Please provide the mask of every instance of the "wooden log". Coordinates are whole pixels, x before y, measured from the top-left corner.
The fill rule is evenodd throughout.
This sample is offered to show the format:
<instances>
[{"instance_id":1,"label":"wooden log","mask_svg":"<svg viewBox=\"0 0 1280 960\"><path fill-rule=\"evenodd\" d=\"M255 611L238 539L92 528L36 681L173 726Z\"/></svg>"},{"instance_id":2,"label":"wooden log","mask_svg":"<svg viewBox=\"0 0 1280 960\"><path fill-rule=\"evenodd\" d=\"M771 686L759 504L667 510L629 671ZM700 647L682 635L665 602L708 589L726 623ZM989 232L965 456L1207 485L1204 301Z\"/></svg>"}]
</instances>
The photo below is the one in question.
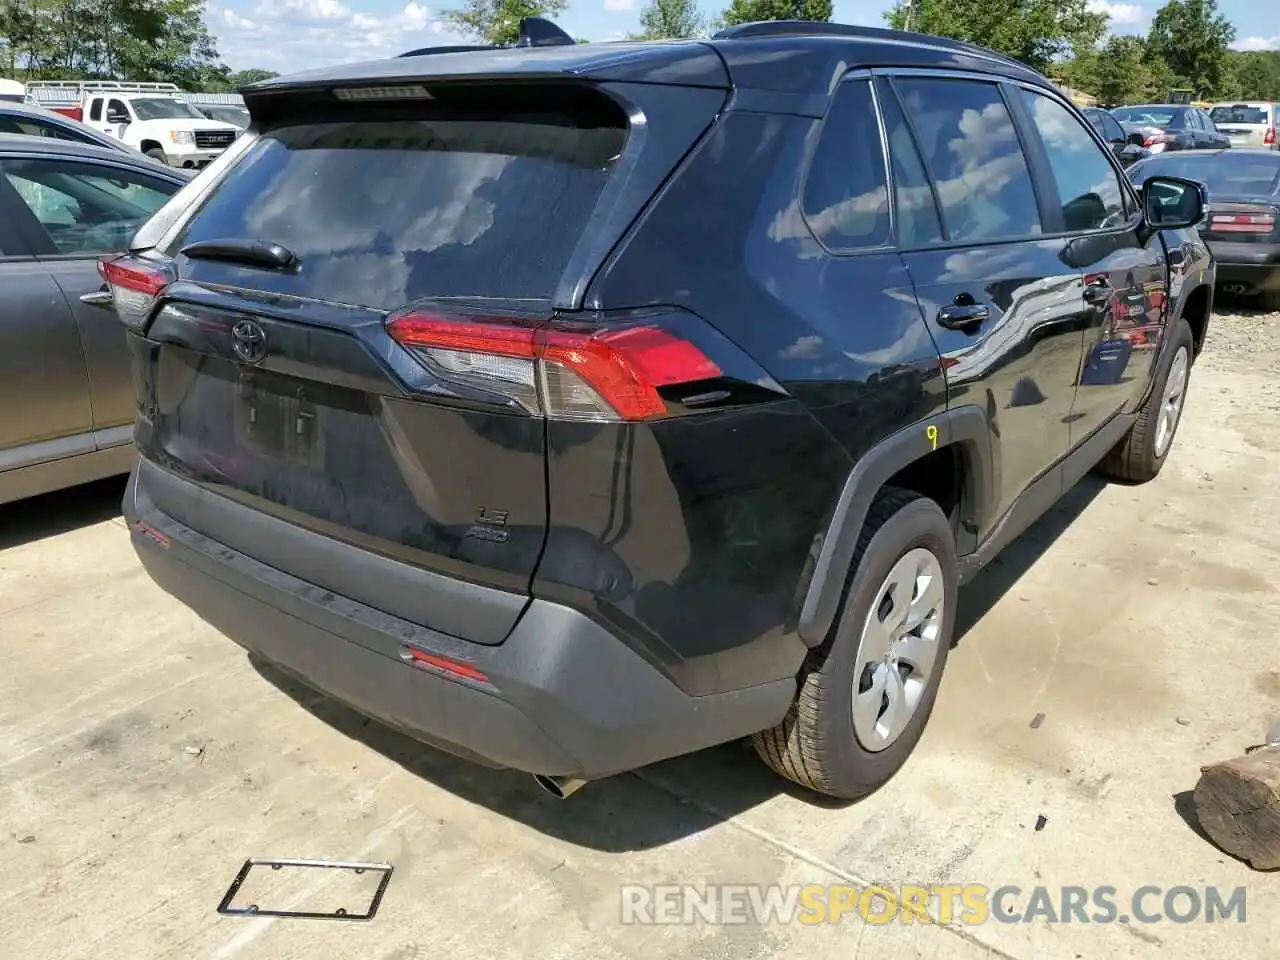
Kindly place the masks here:
<instances>
[{"instance_id":1,"label":"wooden log","mask_svg":"<svg viewBox=\"0 0 1280 960\"><path fill-rule=\"evenodd\" d=\"M1244 756L1202 767L1193 797L1197 817L1204 832L1222 849L1259 870L1280 869L1280 746L1267 746Z\"/></svg>"}]
</instances>

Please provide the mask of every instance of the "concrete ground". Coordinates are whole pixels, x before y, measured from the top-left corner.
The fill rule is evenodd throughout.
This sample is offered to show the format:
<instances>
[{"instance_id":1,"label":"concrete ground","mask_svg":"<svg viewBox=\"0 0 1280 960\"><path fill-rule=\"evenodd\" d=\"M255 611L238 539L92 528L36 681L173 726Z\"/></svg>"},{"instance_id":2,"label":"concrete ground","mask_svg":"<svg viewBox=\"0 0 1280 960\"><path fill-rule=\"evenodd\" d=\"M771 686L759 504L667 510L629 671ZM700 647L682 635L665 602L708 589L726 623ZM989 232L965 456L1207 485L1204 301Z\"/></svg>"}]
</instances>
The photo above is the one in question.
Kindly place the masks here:
<instances>
[{"instance_id":1,"label":"concrete ground","mask_svg":"<svg viewBox=\"0 0 1280 960\"><path fill-rule=\"evenodd\" d=\"M122 485L107 483L0 511L0 954L26 958L352 958L390 960L437 957L640 958L1041 958L1261 956L1280 939L1280 877L1252 872L1198 836L1186 802L1201 764L1242 754L1280 715L1280 682L1273 624L1280 620L1280 379L1280 317L1218 315L1170 463L1156 483L1132 489L1088 479L964 593L961 637L922 747L889 787L851 807L818 803L774 778L738 743L591 785L564 804L542 795L527 777L481 770L431 751L305 693L248 658L153 586L139 568L116 510ZM700 883L982 884L1115 886L1121 907L1141 885L1247 888L1246 923L870 925L848 916L840 925L622 925L621 884ZM384 860L396 868L379 913L371 923L220 917L214 909L247 855ZM277 894L287 903L326 909L345 894L332 875Z\"/></svg>"}]
</instances>

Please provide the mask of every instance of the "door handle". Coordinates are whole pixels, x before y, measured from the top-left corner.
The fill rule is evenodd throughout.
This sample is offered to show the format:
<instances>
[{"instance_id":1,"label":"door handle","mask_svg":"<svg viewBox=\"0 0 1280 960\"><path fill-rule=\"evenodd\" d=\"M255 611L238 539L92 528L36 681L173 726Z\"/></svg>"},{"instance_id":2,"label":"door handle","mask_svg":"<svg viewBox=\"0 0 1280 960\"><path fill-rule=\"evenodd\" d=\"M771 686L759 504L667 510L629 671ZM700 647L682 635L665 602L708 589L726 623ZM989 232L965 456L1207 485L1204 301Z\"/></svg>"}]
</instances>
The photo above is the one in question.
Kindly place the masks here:
<instances>
[{"instance_id":1,"label":"door handle","mask_svg":"<svg viewBox=\"0 0 1280 960\"><path fill-rule=\"evenodd\" d=\"M942 307L938 312L936 318L938 325L947 329L965 330L976 327L990 318L990 308L984 304L969 302L971 303L956 303Z\"/></svg>"},{"instance_id":2,"label":"door handle","mask_svg":"<svg viewBox=\"0 0 1280 960\"><path fill-rule=\"evenodd\" d=\"M79 298L81 302L87 305L101 307L108 307L113 305L113 298L112 293L108 290L100 290L82 294Z\"/></svg>"},{"instance_id":3,"label":"door handle","mask_svg":"<svg viewBox=\"0 0 1280 960\"><path fill-rule=\"evenodd\" d=\"M1103 283L1086 285L1083 292L1083 296L1085 301L1093 305L1099 305L1104 304L1109 301L1113 297L1115 292L1113 287L1108 284Z\"/></svg>"}]
</instances>

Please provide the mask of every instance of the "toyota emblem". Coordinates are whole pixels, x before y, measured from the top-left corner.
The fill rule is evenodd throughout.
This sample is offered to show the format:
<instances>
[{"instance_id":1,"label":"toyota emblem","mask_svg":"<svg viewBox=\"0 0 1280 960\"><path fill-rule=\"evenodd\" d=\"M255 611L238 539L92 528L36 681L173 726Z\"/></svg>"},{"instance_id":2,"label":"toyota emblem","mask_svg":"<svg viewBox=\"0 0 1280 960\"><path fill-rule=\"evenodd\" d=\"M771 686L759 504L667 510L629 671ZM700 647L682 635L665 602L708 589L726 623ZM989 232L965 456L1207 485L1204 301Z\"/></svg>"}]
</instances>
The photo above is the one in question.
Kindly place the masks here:
<instances>
[{"instance_id":1,"label":"toyota emblem","mask_svg":"<svg viewBox=\"0 0 1280 960\"><path fill-rule=\"evenodd\" d=\"M251 320L241 320L235 324L232 330L232 349L237 357L247 363L256 363L262 360L266 355L267 339L266 331L257 323Z\"/></svg>"}]
</instances>

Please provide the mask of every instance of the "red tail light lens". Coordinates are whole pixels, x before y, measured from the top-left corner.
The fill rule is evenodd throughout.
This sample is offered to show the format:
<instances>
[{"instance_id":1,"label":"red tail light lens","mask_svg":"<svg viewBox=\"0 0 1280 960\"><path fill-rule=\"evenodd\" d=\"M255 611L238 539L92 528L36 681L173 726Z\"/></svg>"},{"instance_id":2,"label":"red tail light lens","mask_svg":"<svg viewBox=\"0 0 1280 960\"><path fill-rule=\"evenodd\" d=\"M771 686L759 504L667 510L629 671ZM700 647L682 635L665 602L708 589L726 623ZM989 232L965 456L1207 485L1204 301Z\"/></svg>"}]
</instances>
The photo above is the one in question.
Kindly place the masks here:
<instances>
[{"instance_id":1,"label":"red tail light lens","mask_svg":"<svg viewBox=\"0 0 1280 960\"><path fill-rule=\"evenodd\" d=\"M1173 138L1166 134L1154 134L1146 137L1143 142L1143 147L1149 147L1170 142Z\"/></svg>"},{"instance_id":2,"label":"red tail light lens","mask_svg":"<svg viewBox=\"0 0 1280 960\"><path fill-rule=\"evenodd\" d=\"M412 309L389 317L387 331L442 377L496 392L519 403L528 412L558 419L639 421L663 416L668 410L657 388L719 377L723 371L696 346L653 324L582 331L558 329L532 323L485 318L451 317Z\"/></svg>"},{"instance_id":3,"label":"red tail light lens","mask_svg":"<svg viewBox=\"0 0 1280 960\"><path fill-rule=\"evenodd\" d=\"M1275 229L1277 218L1275 212L1257 212L1255 213L1211 213L1209 223L1210 231L1219 233L1269 234Z\"/></svg>"},{"instance_id":4,"label":"red tail light lens","mask_svg":"<svg viewBox=\"0 0 1280 960\"><path fill-rule=\"evenodd\" d=\"M1276 140L1276 127L1272 127L1268 128L1264 136L1264 145L1270 146L1275 144Z\"/></svg>"},{"instance_id":5,"label":"red tail light lens","mask_svg":"<svg viewBox=\"0 0 1280 960\"><path fill-rule=\"evenodd\" d=\"M117 313L122 322L134 329L141 329L157 299L169 282L170 278L167 272L160 266L126 256L118 257L102 257L98 263L99 272L110 288Z\"/></svg>"}]
</instances>

